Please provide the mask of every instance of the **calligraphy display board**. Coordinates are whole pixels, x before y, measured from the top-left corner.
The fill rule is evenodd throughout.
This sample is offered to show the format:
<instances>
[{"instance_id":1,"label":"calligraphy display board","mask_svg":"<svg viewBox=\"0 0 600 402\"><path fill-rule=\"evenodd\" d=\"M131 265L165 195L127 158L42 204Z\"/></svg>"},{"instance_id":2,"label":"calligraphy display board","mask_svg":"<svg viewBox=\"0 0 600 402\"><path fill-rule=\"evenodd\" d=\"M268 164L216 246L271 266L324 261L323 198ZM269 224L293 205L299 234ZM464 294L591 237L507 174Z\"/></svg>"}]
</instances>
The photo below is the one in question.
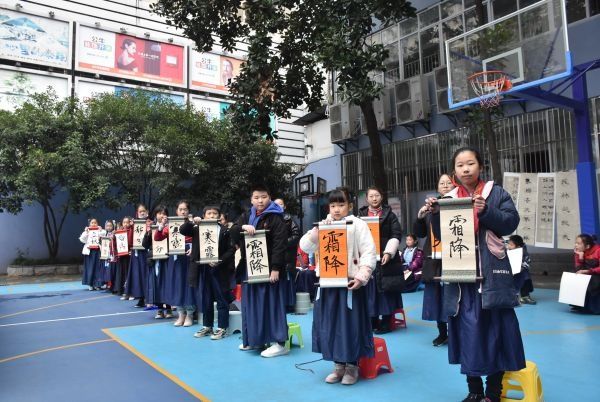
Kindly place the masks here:
<instances>
[{"instance_id":1,"label":"calligraphy display board","mask_svg":"<svg viewBox=\"0 0 600 402\"><path fill-rule=\"evenodd\" d=\"M380 224L379 217L361 217L362 220L366 222L368 226L376 246L377 261L380 261L381 252L380 235Z\"/></svg>"},{"instance_id":2,"label":"calligraphy display board","mask_svg":"<svg viewBox=\"0 0 600 402\"><path fill-rule=\"evenodd\" d=\"M451 199L442 199L438 200L440 207L440 230L441 240L444 245L442 252L442 275L441 280L445 282L461 282L472 283L476 282L477 272L476 249L472 198L453 198Z\"/></svg>"},{"instance_id":3,"label":"calligraphy display board","mask_svg":"<svg viewBox=\"0 0 600 402\"><path fill-rule=\"evenodd\" d=\"M503 187L510 195L516 208L518 208L518 203L519 187L520 183L521 175L520 173L515 173L505 172L503 180Z\"/></svg>"},{"instance_id":4,"label":"calligraphy display board","mask_svg":"<svg viewBox=\"0 0 600 402\"><path fill-rule=\"evenodd\" d=\"M537 205L538 194L537 187L537 174L527 173L522 173L520 178L519 185L517 208L520 218L520 222L516 233L521 236L526 244L533 244L535 240Z\"/></svg>"},{"instance_id":5,"label":"calligraphy display board","mask_svg":"<svg viewBox=\"0 0 600 402\"><path fill-rule=\"evenodd\" d=\"M199 230L199 250L200 250L198 263L206 264L219 262L219 232L220 228L217 220L201 220L198 226Z\"/></svg>"},{"instance_id":6,"label":"calligraphy display board","mask_svg":"<svg viewBox=\"0 0 600 402\"><path fill-rule=\"evenodd\" d=\"M110 246L111 238L106 236L101 236L100 239L100 257L98 257L102 260L106 260L110 259Z\"/></svg>"},{"instance_id":7,"label":"calligraphy display board","mask_svg":"<svg viewBox=\"0 0 600 402\"><path fill-rule=\"evenodd\" d=\"M578 197L578 187L576 170L565 172L557 172L555 184L556 188L556 196L557 248L564 249L572 249L574 245L576 237L580 232L580 215Z\"/></svg>"},{"instance_id":8,"label":"calligraphy display board","mask_svg":"<svg viewBox=\"0 0 600 402\"><path fill-rule=\"evenodd\" d=\"M90 226L92 227L88 227L88 235L86 244L89 249L99 249L100 247L100 228L97 226Z\"/></svg>"},{"instance_id":9,"label":"calligraphy display board","mask_svg":"<svg viewBox=\"0 0 600 402\"><path fill-rule=\"evenodd\" d=\"M168 226L169 230L168 237L168 241L169 255L184 255L186 250L185 249L185 237L180 232L179 228L184 222L186 218L180 217L168 217Z\"/></svg>"},{"instance_id":10,"label":"calligraphy display board","mask_svg":"<svg viewBox=\"0 0 600 402\"><path fill-rule=\"evenodd\" d=\"M348 257L347 223L343 221L328 224L320 223L318 234L319 243L318 252L318 258L320 282L320 287L324 288L331 287L348 287L348 266L349 262Z\"/></svg>"},{"instance_id":11,"label":"calligraphy display board","mask_svg":"<svg viewBox=\"0 0 600 402\"><path fill-rule=\"evenodd\" d=\"M133 237L132 250L144 250L143 243L143 239L146 232L146 219L134 219L133 228Z\"/></svg>"},{"instance_id":12,"label":"calligraphy display board","mask_svg":"<svg viewBox=\"0 0 600 402\"><path fill-rule=\"evenodd\" d=\"M556 188L555 184L556 178L556 173L538 173L537 182L538 195L537 202L536 226L535 245L539 247L546 247L553 248L555 241L555 192Z\"/></svg>"},{"instance_id":13,"label":"calligraphy display board","mask_svg":"<svg viewBox=\"0 0 600 402\"><path fill-rule=\"evenodd\" d=\"M121 256L125 256L129 254L128 239L128 234L127 230L117 230L114 235L116 244L117 255L120 257Z\"/></svg>"},{"instance_id":14,"label":"calligraphy display board","mask_svg":"<svg viewBox=\"0 0 600 402\"><path fill-rule=\"evenodd\" d=\"M164 240L158 241L154 240L155 233L157 232L157 226L153 224L151 228L152 230L152 259L156 260L159 259L164 259L168 258L168 238L162 239Z\"/></svg>"},{"instance_id":15,"label":"calligraphy display board","mask_svg":"<svg viewBox=\"0 0 600 402\"><path fill-rule=\"evenodd\" d=\"M257 230L253 236L245 232L244 237L248 283L262 283L269 282L270 278L269 264L267 251L266 230Z\"/></svg>"}]
</instances>

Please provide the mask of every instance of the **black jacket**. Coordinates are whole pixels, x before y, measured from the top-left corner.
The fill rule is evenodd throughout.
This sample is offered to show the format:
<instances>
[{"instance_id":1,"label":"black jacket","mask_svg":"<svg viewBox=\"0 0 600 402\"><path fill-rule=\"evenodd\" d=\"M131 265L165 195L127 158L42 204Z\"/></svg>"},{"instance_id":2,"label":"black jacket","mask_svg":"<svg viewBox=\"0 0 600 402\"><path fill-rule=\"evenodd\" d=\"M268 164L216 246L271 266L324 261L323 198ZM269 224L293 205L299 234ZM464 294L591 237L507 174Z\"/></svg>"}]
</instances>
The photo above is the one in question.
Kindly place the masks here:
<instances>
[{"instance_id":1,"label":"black jacket","mask_svg":"<svg viewBox=\"0 0 600 402\"><path fill-rule=\"evenodd\" d=\"M192 237L192 246L191 259L188 270L188 282L189 286L198 287L199 275L200 269L210 269L218 271L219 282L223 290L230 290L229 280L234 271L234 265L235 247L231 240L229 229L220 225L219 236L219 257L220 261L216 266L212 267L207 264L198 264L200 252L199 247L199 226L188 220L180 226L180 233L185 236Z\"/></svg>"},{"instance_id":2,"label":"black jacket","mask_svg":"<svg viewBox=\"0 0 600 402\"><path fill-rule=\"evenodd\" d=\"M397 216L392 211L390 207L385 204L382 208L382 215L380 218L380 246L382 255L389 240L395 237L401 243L402 235L401 228ZM368 217L368 206L365 206L359 209L358 217ZM393 257L392 261L399 259L399 255L397 252Z\"/></svg>"},{"instance_id":3,"label":"black jacket","mask_svg":"<svg viewBox=\"0 0 600 402\"><path fill-rule=\"evenodd\" d=\"M298 245L301 235L299 227L294 220L290 214L284 213L283 218L288 230L287 245L285 260L286 262L286 269L290 272L294 272L296 265L297 249Z\"/></svg>"},{"instance_id":4,"label":"black jacket","mask_svg":"<svg viewBox=\"0 0 600 402\"><path fill-rule=\"evenodd\" d=\"M260 219L256 228L258 230L266 230L267 250L270 271L279 271L281 275L285 274L286 256L288 233L289 232L281 214L269 213ZM243 277L246 269L246 260L244 238L242 231L242 226L248 224L249 220L250 212L245 212L239 218L235 226L230 229L232 236L239 239L239 245L241 253L241 260L237 268L239 270L244 270L236 275L238 279Z\"/></svg>"}]
</instances>

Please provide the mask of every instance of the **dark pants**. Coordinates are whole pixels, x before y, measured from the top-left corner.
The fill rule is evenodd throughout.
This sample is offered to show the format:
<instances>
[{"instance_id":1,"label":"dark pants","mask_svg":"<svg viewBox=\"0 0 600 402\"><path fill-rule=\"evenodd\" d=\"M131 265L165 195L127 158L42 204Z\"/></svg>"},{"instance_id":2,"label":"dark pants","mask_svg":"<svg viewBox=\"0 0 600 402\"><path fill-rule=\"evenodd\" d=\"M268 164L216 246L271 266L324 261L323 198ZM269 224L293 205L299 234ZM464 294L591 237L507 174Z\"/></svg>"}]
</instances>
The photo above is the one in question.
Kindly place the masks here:
<instances>
[{"instance_id":1,"label":"dark pants","mask_svg":"<svg viewBox=\"0 0 600 402\"><path fill-rule=\"evenodd\" d=\"M504 371L500 371L486 377L486 388L484 393L483 381L481 377L473 376L467 376L467 381L470 394L471 393L477 394L484 395L493 402L500 402L501 398L502 382Z\"/></svg>"},{"instance_id":2,"label":"dark pants","mask_svg":"<svg viewBox=\"0 0 600 402\"><path fill-rule=\"evenodd\" d=\"M206 267L203 294L203 325L206 327L213 327L214 321L214 309L213 305L215 301L217 302L218 322L218 328L227 329L229 325L229 303L221 287L216 269L210 267Z\"/></svg>"}]
</instances>

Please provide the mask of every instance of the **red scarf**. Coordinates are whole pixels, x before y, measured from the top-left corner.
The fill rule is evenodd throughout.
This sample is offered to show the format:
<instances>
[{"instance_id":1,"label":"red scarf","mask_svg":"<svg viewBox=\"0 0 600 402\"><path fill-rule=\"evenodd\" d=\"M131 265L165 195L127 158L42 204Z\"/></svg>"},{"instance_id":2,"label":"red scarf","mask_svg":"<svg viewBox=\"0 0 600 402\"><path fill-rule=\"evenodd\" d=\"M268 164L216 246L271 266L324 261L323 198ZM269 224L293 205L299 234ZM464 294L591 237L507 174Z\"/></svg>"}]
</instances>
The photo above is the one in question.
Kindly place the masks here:
<instances>
[{"instance_id":1,"label":"red scarf","mask_svg":"<svg viewBox=\"0 0 600 402\"><path fill-rule=\"evenodd\" d=\"M459 185L457 193L458 198L471 198L477 195L481 195L486 182L479 180L474 192L471 195L469 192L463 185ZM477 233L479 228L478 214L475 209L473 209L474 225L475 233Z\"/></svg>"}]
</instances>

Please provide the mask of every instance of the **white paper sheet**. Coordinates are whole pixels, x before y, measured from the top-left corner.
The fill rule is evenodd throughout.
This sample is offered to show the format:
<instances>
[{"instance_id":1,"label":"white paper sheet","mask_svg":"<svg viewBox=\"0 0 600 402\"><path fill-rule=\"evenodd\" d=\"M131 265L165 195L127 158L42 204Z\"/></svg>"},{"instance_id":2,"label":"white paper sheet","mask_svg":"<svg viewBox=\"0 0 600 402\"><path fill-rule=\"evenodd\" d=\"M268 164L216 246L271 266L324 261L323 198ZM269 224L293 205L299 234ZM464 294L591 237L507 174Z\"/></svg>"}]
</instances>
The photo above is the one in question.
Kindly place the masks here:
<instances>
[{"instance_id":1,"label":"white paper sheet","mask_svg":"<svg viewBox=\"0 0 600 402\"><path fill-rule=\"evenodd\" d=\"M512 250L508 249L506 250L509 259L512 272L513 275L519 274L521 272L521 268L523 256L523 248L517 248Z\"/></svg>"},{"instance_id":2,"label":"white paper sheet","mask_svg":"<svg viewBox=\"0 0 600 402\"><path fill-rule=\"evenodd\" d=\"M563 272L560 285L559 298L558 302L584 307L586 292L592 275L578 274L567 272Z\"/></svg>"}]
</instances>

